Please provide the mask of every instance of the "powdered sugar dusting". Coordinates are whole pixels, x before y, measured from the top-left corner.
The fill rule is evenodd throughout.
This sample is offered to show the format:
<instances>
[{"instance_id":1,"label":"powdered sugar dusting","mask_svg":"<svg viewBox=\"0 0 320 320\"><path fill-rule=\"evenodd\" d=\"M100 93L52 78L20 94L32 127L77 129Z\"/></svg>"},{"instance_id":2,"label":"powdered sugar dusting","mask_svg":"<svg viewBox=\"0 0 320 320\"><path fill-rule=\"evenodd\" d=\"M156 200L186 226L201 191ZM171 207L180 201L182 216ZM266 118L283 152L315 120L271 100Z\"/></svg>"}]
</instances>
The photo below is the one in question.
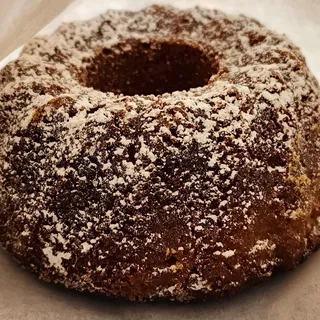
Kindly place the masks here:
<instances>
[{"instance_id":1,"label":"powdered sugar dusting","mask_svg":"<svg viewBox=\"0 0 320 320\"><path fill-rule=\"evenodd\" d=\"M127 296L132 299L167 297L188 300L197 292L219 294L232 288L244 285L254 268L263 269L265 274L278 264L284 263L287 243L305 247L309 226L300 232L291 218L307 219L313 209L313 182L319 174L318 149L306 147L306 136L319 141L316 126L319 113L319 86L307 68L300 51L285 37L271 32L252 19L242 16L229 16L219 11L197 8L181 11L168 7L150 7L138 12L110 11L92 20L62 25L54 35L32 40L25 48L19 60L8 65L1 73L0 143L4 146L0 152L0 199L12 212L1 214L1 242L6 248L11 244L19 260L24 261L25 257L37 257L38 271L44 279L51 279L52 269L58 274L55 280L75 288ZM85 70L100 49L118 50L117 43L124 43L122 50L131 51L129 39L135 39L147 44L151 40L168 41L168 34L182 42L199 45L205 53L214 50L219 66L219 73L212 76L206 86L161 95L127 96L101 92L85 87ZM266 256L255 261L251 258L264 252ZM140 288L136 283L149 283ZM309 225L314 236L318 233ZM306 200L307 189L311 196ZM300 252L311 250L303 247Z\"/></svg>"}]
</instances>

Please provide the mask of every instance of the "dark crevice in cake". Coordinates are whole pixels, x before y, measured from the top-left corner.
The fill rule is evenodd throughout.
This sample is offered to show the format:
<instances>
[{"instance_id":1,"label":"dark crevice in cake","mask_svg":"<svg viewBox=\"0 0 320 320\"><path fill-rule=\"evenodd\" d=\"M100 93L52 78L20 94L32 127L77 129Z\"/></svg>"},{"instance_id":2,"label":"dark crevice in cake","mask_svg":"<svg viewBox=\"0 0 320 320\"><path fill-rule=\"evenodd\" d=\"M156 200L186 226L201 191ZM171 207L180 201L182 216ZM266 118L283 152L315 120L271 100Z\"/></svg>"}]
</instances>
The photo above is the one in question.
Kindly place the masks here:
<instances>
[{"instance_id":1,"label":"dark crevice in cake","mask_svg":"<svg viewBox=\"0 0 320 320\"><path fill-rule=\"evenodd\" d=\"M157 95L185 90L206 85L212 75L218 73L218 64L211 52L207 52L199 46L182 42L141 42L137 40L129 40L125 43L122 43L112 48L103 48L100 53L96 55L86 69L84 82L86 86L105 92L112 92L118 94L131 95L145 95L152 94Z\"/></svg>"},{"instance_id":2,"label":"dark crevice in cake","mask_svg":"<svg viewBox=\"0 0 320 320\"><path fill-rule=\"evenodd\" d=\"M135 159L136 151L136 145L134 144L132 144L128 146L128 149L129 161L133 163L134 165L136 162L136 157Z\"/></svg>"},{"instance_id":3,"label":"dark crevice in cake","mask_svg":"<svg viewBox=\"0 0 320 320\"><path fill-rule=\"evenodd\" d=\"M176 264L178 261L176 257L174 256L169 256L166 260L166 264L169 266L176 265Z\"/></svg>"}]
</instances>

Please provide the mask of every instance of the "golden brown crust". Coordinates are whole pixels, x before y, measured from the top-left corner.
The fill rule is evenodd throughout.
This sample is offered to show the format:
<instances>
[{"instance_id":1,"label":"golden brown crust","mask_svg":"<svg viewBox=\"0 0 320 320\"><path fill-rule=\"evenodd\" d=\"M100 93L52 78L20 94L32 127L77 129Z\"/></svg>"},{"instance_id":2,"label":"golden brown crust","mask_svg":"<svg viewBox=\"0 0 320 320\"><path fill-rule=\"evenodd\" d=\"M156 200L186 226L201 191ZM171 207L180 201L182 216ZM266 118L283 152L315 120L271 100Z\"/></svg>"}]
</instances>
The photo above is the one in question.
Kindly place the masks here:
<instances>
[{"instance_id":1,"label":"golden brown crust","mask_svg":"<svg viewBox=\"0 0 320 320\"><path fill-rule=\"evenodd\" d=\"M319 120L320 92L318 83L310 73L300 52L286 37L271 32L254 20L243 16L231 17L221 12L197 8L181 11L168 7L153 6L139 12L111 11L88 22L66 24L51 36L32 40L25 48L20 58L1 71L0 120L0 223L0 242L20 263L47 281L59 283L67 287L137 300L154 299L172 299L186 301L230 294L270 276L278 270L292 269L319 245L320 201L320 147Z\"/></svg>"}]
</instances>

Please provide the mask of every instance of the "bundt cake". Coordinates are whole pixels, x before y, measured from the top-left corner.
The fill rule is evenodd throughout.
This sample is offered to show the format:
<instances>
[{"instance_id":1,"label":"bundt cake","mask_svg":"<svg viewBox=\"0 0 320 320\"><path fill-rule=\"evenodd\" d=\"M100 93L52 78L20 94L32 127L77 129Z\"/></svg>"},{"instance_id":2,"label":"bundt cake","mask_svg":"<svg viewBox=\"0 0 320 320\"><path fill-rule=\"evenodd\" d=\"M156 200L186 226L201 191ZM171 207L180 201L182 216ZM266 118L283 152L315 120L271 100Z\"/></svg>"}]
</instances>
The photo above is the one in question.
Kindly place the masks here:
<instances>
[{"instance_id":1,"label":"bundt cake","mask_svg":"<svg viewBox=\"0 0 320 320\"><path fill-rule=\"evenodd\" d=\"M31 39L17 60L8 64L0 73L0 243L22 266L36 273L42 280L61 284L66 287L134 300L166 299L183 301L200 300L232 294L264 279L279 271L292 269L317 248L320 242L320 90L299 49L284 36L271 31L255 20L244 16L230 16L219 11L200 8L180 10L169 7L152 6L140 11L110 11L92 20L64 24L52 35Z\"/></svg>"}]
</instances>

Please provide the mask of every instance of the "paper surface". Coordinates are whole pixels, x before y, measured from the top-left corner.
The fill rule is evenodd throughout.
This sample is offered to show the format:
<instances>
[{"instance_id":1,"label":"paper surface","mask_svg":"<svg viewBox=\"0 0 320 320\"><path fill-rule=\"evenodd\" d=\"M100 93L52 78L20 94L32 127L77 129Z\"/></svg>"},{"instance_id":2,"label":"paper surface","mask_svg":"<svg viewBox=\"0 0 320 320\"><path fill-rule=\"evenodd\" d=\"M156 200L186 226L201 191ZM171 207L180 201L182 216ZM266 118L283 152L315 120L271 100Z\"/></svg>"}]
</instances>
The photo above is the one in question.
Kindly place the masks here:
<instances>
[{"instance_id":1,"label":"paper surface","mask_svg":"<svg viewBox=\"0 0 320 320\"><path fill-rule=\"evenodd\" d=\"M0 60L2 59L15 49L22 45L66 7L72 0L1 0L0 5Z\"/></svg>"},{"instance_id":2,"label":"paper surface","mask_svg":"<svg viewBox=\"0 0 320 320\"><path fill-rule=\"evenodd\" d=\"M265 283L250 289L232 298L211 302L185 305L170 303L152 303L142 304L138 303L118 302L101 297L75 292L41 282L33 275L23 270L6 254L0 250L0 320L7 320L150 320L165 319L169 320L192 319L209 320L213 319L224 320L230 319L251 320L320 320L320 275L318 271L320 266L320 252L314 254L303 264L293 272L278 276ZM50 33L63 21L69 21L79 19L88 19L110 8L117 9L138 9L155 2L159 4L165 3L181 7L199 5L223 10L229 13L242 13L254 17L262 22L270 28L282 33L286 33L302 50L313 73L320 79L320 0L312 0L187 0L153 1L143 0L76 0L62 14L51 22L41 33ZM2 66L19 55L17 50L0 63Z\"/></svg>"}]
</instances>

